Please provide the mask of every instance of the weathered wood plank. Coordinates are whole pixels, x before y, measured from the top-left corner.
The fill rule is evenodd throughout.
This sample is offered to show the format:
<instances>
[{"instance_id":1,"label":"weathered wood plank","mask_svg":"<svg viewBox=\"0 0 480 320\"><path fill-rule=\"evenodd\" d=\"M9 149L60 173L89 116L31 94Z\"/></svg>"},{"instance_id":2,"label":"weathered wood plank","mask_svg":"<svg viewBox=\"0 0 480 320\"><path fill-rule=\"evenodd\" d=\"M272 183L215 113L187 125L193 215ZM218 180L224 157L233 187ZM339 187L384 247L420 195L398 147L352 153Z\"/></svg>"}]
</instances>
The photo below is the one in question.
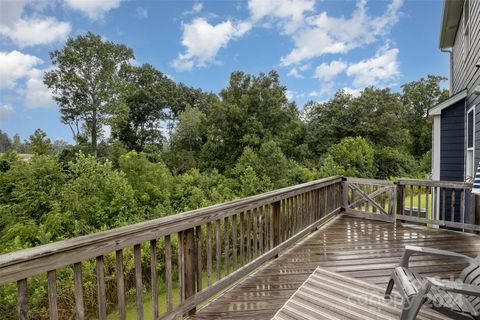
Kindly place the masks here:
<instances>
[{"instance_id":1,"label":"weathered wood plank","mask_svg":"<svg viewBox=\"0 0 480 320\"><path fill-rule=\"evenodd\" d=\"M233 270L234 272L237 268L237 249L238 251L237 242L237 215L233 215L235 216L232 216L232 258Z\"/></svg>"},{"instance_id":2,"label":"weathered wood plank","mask_svg":"<svg viewBox=\"0 0 480 320\"><path fill-rule=\"evenodd\" d=\"M218 282L221 278L221 246L220 227L220 220L217 220L216 223L216 279Z\"/></svg>"},{"instance_id":3,"label":"weathered wood plank","mask_svg":"<svg viewBox=\"0 0 480 320\"><path fill-rule=\"evenodd\" d=\"M196 246L197 250L196 255L197 258L196 267L197 291L201 291L202 289L202 277L203 269L202 248L202 228L201 226L197 226L195 230L196 242Z\"/></svg>"},{"instance_id":4,"label":"weathered wood plank","mask_svg":"<svg viewBox=\"0 0 480 320\"><path fill-rule=\"evenodd\" d=\"M143 320L144 316L143 307L143 292L142 273L141 245L134 245L134 257L135 279L136 296L136 300L137 320Z\"/></svg>"},{"instance_id":5,"label":"weathered wood plank","mask_svg":"<svg viewBox=\"0 0 480 320\"><path fill-rule=\"evenodd\" d=\"M208 286L212 286L212 225L210 221L208 224L207 222L206 241L206 245L207 265L207 282Z\"/></svg>"},{"instance_id":6,"label":"weathered wood plank","mask_svg":"<svg viewBox=\"0 0 480 320\"><path fill-rule=\"evenodd\" d=\"M27 294L28 296L27 285L27 279L22 279L17 281L17 286L18 296L17 300L18 306L18 318L21 320L28 320L28 301Z\"/></svg>"},{"instance_id":7,"label":"weathered wood plank","mask_svg":"<svg viewBox=\"0 0 480 320\"><path fill-rule=\"evenodd\" d=\"M106 320L107 315L106 302L106 292L104 271L104 257L99 255L96 259L96 273L97 287L98 309L98 315L100 320Z\"/></svg>"},{"instance_id":8,"label":"weathered wood plank","mask_svg":"<svg viewBox=\"0 0 480 320\"><path fill-rule=\"evenodd\" d=\"M74 293L75 301L76 319L79 320L83 320L85 317L84 305L83 296L83 287L82 272L82 268L81 263L76 263L73 265L74 275Z\"/></svg>"},{"instance_id":9,"label":"weathered wood plank","mask_svg":"<svg viewBox=\"0 0 480 320\"><path fill-rule=\"evenodd\" d=\"M125 320L126 318L125 284L124 277L123 250L116 250L116 273L117 295L118 302L119 320Z\"/></svg>"},{"instance_id":10,"label":"weathered wood plank","mask_svg":"<svg viewBox=\"0 0 480 320\"><path fill-rule=\"evenodd\" d=\"M172 252L171 239L170 235L164 236L165 257L165 261L166 293L166 297L167 311L170 312L173 310L173 286L172 281L173 283L172 268Z\"/></svg>"},{"instance_id":11,"label":"weathered wood plank","mask_svg":"<svg viewBox=\"0 0 480 320\"><path fill-rule=\"evenodd\" d=\"M224 246L225 244L224 253L224 270L226 276L230 273L230 267L229 263L230 261L230 243L229 238L230 240L229 227L229 217L225 217L224 220Z\"/></svg>"},{"instance_id":12,"label":"weathered wood plank","mask_svg":"<svg viewBox=\"0 0 480 320\"><path fill-rule=\"evenodd\" d=\"M157 261L157 240L155 239L150 241L150 256L151 282L151 286L153 310L153 319L157 319L159 314L158 297L159 299L158 292L158 284Z\"/></svg>"},{"instance_id":13,"label":"weathered wood plank","mask_svg":"<svg viewBox=\"0 0 480 320\"><path fill-rule=\"evenodd\" d=\"M58 320L58 310L57 297L56 276L56 270L52 270L47 273L48 286L49 316L50 320Z\"/></svg>"}]
</instances>

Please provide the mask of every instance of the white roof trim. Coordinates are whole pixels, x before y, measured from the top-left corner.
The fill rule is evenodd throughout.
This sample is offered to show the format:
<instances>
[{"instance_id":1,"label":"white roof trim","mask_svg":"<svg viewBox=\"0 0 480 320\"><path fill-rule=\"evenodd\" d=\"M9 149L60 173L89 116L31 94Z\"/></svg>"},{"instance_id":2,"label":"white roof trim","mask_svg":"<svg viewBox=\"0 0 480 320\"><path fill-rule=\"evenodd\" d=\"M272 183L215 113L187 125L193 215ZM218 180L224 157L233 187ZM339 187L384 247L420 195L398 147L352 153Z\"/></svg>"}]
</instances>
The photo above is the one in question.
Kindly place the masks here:
<instances>
[{"instance_id":1,"label":"white roof trim","mask_svg":"<svg viewBox=\"0 0 480 320\"><path fill-rule=\"evenodd\" d=\"M449 107L467 97L467 90L465 89L458 93L428 110L428 115L430 116L441 115L442 110Z\"/></svg>"}]
</instances>

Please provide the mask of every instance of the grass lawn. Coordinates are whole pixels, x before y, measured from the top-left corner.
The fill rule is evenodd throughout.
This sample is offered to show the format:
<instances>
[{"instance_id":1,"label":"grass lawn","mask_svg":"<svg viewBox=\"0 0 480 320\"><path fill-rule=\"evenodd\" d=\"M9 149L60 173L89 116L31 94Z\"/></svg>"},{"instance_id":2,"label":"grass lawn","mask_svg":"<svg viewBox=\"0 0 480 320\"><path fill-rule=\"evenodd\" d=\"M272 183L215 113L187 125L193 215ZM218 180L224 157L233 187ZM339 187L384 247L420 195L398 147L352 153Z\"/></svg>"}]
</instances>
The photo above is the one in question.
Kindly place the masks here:
<instances>
[{"instance_id":1,"label":"grass lawn","mask_svg":"<svg viewBox=\"0 0 480 320\"><path fill-rule=\"evenodd\" d=\"M145 320L153 320L153 302L151 294L151 290L147 291L149 292L144 292L144 302L143 307ZM159 310L159 315L163 314L167 311L166 298L166 289L159 289L159 304L158 302ZM126 308L126 319L136 319L137 315L136 304L133 297L133 301L129 301ZM173 303L174 309L180 302L180 296L178 283L174 281L172 291L173 299ZM207 273L205 272L202 276L202 288L206 288L208 283ZM107 318L109 320L115 320L119 318L118 311L110 314ZM216 271L212 268L212 281L215 281L215 277ZM222 278L224 275L222 271ZM231 273L233 270L231 267ZM159 273L159 277L161 276Z\"/></svg>"}]
</instances>

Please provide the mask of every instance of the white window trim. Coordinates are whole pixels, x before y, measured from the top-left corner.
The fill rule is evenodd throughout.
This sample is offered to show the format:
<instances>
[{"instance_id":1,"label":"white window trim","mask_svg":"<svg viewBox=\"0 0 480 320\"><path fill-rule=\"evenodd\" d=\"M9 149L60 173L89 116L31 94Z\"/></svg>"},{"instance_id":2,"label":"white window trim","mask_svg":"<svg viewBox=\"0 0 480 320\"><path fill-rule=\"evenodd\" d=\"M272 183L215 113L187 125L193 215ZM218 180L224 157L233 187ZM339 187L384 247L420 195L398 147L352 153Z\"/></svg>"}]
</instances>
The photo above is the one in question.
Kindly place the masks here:
<instances>
[{"instance_id":1,"label":"white window trim","mask_svg":"<svg viewBox=\"0 0 480 320\"><path fill-rule=\"evenodd\" d=\"M475 166L475 126L476 128L475 121L476 116L475 113L475 105L474 105L468 109L467 112L466 120L467 124L465 128L466 128L466 152L465 161L469 160L468 159L468 152L471 151L472 153L472 168L473 178L475 175L475 171L476 173ZM468 147L468 114L473 111L473 132L472 130L473 138L472 136L473 142L472 147ZM465 164L465 171L464 176L465 174L465 179L467 178L467 174L466 170L467 166Z\"/></svg>"}]
</instances>

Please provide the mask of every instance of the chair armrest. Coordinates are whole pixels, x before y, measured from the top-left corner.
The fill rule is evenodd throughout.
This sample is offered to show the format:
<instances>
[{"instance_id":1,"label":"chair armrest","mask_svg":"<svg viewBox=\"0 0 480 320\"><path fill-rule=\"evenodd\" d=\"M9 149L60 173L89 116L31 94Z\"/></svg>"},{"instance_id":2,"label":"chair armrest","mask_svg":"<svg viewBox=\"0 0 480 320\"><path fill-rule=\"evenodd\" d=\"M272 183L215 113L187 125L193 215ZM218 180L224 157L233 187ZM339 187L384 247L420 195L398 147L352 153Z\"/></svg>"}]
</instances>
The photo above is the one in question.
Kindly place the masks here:
<instances>
[{"instance_id":1,"label":"chair armrest","mask_svg":"<svg viewBox=\"0 0 480 320\"><path fill-rule=\"evenodd\" d=\"M412 255L426 255L441 256L447 258L463 259L466 262L473 263L474 259L465 255L449 251L430 248L413 246L407 245L405 247L405 251L401 259L400 266L404 267L408 267L409 259Z\"/></svg>"},{"instance_id":2,"label":"chair armrest","mask_svg":"<svg viewBox=\"0 0 480 320\"><path fill-rule=\"evenodd\" d=\"M440 280L433 278L427 277L428 281L430 282L432 286L443 290L445 291L457 293L465 295L474 296L480 297L480 287L460 282L445 280Z\"/></svg>"}]
</instances>

